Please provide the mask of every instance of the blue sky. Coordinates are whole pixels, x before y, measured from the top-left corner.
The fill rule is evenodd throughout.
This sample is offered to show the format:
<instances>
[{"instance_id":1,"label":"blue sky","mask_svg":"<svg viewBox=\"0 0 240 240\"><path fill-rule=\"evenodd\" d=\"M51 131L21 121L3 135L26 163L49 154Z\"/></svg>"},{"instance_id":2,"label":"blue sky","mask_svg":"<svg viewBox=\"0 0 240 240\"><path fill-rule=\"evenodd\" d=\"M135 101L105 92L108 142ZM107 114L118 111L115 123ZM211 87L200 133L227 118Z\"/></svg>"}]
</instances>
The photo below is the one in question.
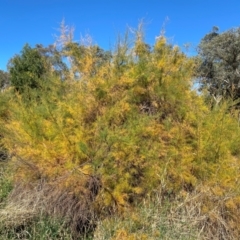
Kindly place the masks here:
<instances>
[{"instance_id":1,"label":"blue sky","mask_svg":"<svg viewBox=\"0 0 240 240\"><path fill-rule=\"evenodd\" d=\"M7 61L16 54L20 52L25 43L29 43L32 47L36 44L40 43L44 45L52 44L55 40L54 35L58 34L58 29L62 20L65 19L66 24L75 27L75 40L80 40L80 35L90 34L95 42L103 48L108 49L114 45L117 35L125 31L127 26L137 27L139 20L144 18L146 23L145 28L146 37L145 39L149 44L153 44L156 36L158 36L166 19L169 19L165 25L166 36L170 38L172 43L182 46L188 43L192 46L189 51L189 54L194 54L194 49L200 41L203 36L211 30L213 26L218 26L221 32L240 25L240 0L84 0L0 0L0 69L6 70Z\"/></svg>"}]
</instances>

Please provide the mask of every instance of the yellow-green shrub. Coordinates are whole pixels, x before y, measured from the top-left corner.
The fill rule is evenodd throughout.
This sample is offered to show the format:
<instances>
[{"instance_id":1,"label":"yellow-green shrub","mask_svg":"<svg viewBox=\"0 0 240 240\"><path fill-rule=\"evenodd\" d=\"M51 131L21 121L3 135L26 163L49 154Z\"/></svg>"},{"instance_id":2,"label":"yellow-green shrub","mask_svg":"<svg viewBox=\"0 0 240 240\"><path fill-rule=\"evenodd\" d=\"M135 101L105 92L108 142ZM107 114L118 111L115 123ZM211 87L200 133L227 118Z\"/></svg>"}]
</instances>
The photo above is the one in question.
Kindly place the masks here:
<instances>
[{"instance_id":1,"label":"yellow-green shrub","mask_svg":"<svg viewBox=\"0 0 240 240\"><path fill-rule=\"evenodd\" d=\"M7 119L2 119L4 138L4 145L12 156L12 162L16 167L16 179L20 179L30 182L44 180L51 183L57 181L60 187L71 188L73 192L81 194L87 188L89 177L93 176L97 178L101 187L96 199L96 206L101 209L116 206L121 208L139 200L143 197L150 194L161 186L163 194L168 197L174 196L180 191L191 192L200 183L215 190L217 186L227 192L232 189L237 198L239 193L237 182L239 178L238 159L236 155L239 141L239 129L236 119L227 112L227 108L224 104L217 109L211 110L206 106L201 96L197 95L191 88L191 82L195 65L194 61L183 54L178 47L169 45L164 37L159 37L151 50L142 40L138 39L132 48L119 44L110 61L104 61L99 64L95 54L96 48L87 48L86 54L74 58L73 69L81 73L80 79L76 80L70 78L63 81L49 77L49 81L40 88L29 93L29 101L21 95L15 94L9 103L9 114ZM74 45L66 54L73 54L78 46ZM234 206L229 201L228 206Z\"/></svg>"}]
</instances>

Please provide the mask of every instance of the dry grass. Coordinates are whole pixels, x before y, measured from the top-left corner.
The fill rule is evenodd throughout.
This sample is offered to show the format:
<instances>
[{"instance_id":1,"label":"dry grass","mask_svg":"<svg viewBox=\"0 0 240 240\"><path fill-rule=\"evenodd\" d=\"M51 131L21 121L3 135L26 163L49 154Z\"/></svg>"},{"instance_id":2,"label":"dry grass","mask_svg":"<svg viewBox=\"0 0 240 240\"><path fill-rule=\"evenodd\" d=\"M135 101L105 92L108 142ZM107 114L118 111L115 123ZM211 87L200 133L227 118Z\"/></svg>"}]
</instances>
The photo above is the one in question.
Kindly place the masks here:
<instances>
[{"instance_id":1,"label":"dry grass","mask_svg":"<svg viewBox=\"0 0 240 240\"><path fill-rule=\"evenodd\" d=\"M187 208L185 203L180 204L172 203L171 206L168 202L163 203L161 198L157 198L145 201L137 207L130 210L126 210L123 217L121 216L113 216L100 222L94 234L94 239L99 240L105 240L109 239L116 240L125 240L129 239L134 240L148 239L152 240L157 239L200 239L198 228L199 221L203 220L201 216L196 216L193 220L193 216L198 210L199 206L188 205Z\"/></svg>"},{"instance_id":2,"label":"dry grass","mask_svg":"<svg viewBox=\"0 0 240 240\"><path fill-rule=\"evenodd\" d=\"M92 202L94 198L91 185L98 184L94 179L89 179L89 191L85 191L85 195L77 195L67 188L62 188L57 184L40 183L33 185L17 184L7 199L7 204L4 208L0 210L0 222L5 228L14 229L23 228L35 221L36 218L40 215L52 218L61 219L66 227L70 228L73 236L77 237L93 231L96 223L96 217L92 208Z\"/></svg>"},{"instance_id":3,"label":"dry grass","mask_svg":"<svg viewBox=\"0 0 240 240\"><path fill-rule=\"evenodd\" d=\"M87 186L89 191L85 191L81 195L77 195L72 192L70 188L59 188L59 184L51 184L42 182L35 185L26 185L22 184L16 185L11 193L8 197L6 206L0 210L0 224L9 229L14 229L18 231L32 224L41 215L52 218L61 219L63 223L60 227L70 229L71 237L63 238L61 239L80 239L85 233L94 232L94 239L99 240L110 239L114 240L143 239L193 239L210 240L208 239L231 240L240 239L238 224L236 216L240 216L240 209L236 208L234 214L229 212L226 202L235 197L229 193L222 196L215 196L211 189L200 187L191 193L183 192L170 201L164 198L161 192L155 195L155 197L144 201L136 207L128 208L120 214L115 213L103 219L97 218L93 209L93 204L99 185L98 179L89 179Z\"/></svg>"},{"instance_id":4,"label":"dry grass","mask_svg":"<svg viewBox=\"0 0 240 240\"><path fill-rule=\"evenodd\" d=\"M158 195L153 199L145 201L137 207L131 210L127 210L123 216L113 216L98 223L98 227L94 233L94 239L99 240L111 239L118 240L130 239L134 240L141 239L178 239L207 240L211 239L215 240L233 240L240 239L239 233L236 229L232 228L233 222L236 227L238 222L234 222L234 218L230 216L225 206L226 199L231 197L217 197L213 195L209 188L205 192L195 191L191 193L184 192L172 202L163 201L161 194ZM210 206L206 212L206 205Z\"/></svg>"},{"instance_id":5,"label":"dry grass","mask_svg":"<svg viewBox=\"0 0 240 240\"><path fill-rule=\"evenodd\" d=\"M178 221L183 222L197 230L198 234L196 239L205 239L232 240L239 239L240 233L238 227L239 223L237 222L239 218L240 209L236 207L234 215L230 213L226 203L229 199L234 199L234 197L231 193L227 193L223 196L214 195L210 188L205 188L203 192L203 188L199 186L195 191L180 198L176 201L174 203L167 215L173 224L173 228L177 228L179 226ZM180 230L184 231L184 228L180 228Z\"/></svg>"}]
</instances>

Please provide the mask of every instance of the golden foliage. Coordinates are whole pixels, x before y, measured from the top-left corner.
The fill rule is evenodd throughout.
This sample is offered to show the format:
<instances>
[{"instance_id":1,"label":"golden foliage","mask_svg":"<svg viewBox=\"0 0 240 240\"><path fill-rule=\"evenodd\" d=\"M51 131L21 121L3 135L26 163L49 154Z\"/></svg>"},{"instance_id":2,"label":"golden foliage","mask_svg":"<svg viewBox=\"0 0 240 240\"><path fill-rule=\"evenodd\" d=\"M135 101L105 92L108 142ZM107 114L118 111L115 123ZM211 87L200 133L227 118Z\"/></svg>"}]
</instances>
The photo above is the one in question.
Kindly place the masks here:
<instances>
[{"instance_id":1,"label":"golden foliage","mask_svg":"<svg viewBox=\"0 0 240 240\"><path fill-rule=\"evenodd\" d=\"M161 188L165 197L175 196L180 192L192 192L199 183L211 189L213 196L222 197L232 192L234 197L225 201L225 207L232 213L239 208L239 156L240 132L237 120L228 110L229 103L224 103L217 108L211 110L204 102L203 97L192 90L191 85L195 64L194 60L184 55L178 47L169 45L163 35L157 39L152 49L138 37L131 49L126 41L117 45L116 51L105 61L100 56L101 51L98 47L77 45L70 42L65 54L72 58L74 72L81 74L78 80L62 81L53 78L34 95L28 101L16 93L9 103L8 118L1 118L4 138L3 144L12 156L12 161L16 167L16 179L23 179L29 182L41 179L51 182L68 175L67 181L62 181L60 185L81 192L87 183L86 176L94 176L100 178L101 188L96 198L96 205L100 210L108 208L124 208ZM202 212L209 212L213 205L206 201ZM119 230L116 239L125 237L127 233Z\"/></svg>"}]
</instances>

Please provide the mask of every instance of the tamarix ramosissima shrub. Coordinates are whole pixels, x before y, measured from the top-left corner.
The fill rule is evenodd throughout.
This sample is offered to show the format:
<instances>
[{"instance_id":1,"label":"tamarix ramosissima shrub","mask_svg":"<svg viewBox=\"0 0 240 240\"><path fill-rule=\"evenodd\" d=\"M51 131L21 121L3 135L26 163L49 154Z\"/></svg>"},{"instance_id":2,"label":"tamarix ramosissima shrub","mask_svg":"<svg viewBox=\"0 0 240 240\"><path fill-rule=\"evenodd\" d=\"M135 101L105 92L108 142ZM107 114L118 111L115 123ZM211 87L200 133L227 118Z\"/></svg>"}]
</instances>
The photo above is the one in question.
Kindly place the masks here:
<instances>
[{"instance_id":1,"label":"tamarix ramosissima shrub","mask_svg":"<svg viewBox=\"0 0 240 240\"><path fill-rule=\"evenodd\" d=\"M11 163L16 169L15 179L30 183L45 181L80 196L87 195L96 211L101 211L118 209L122 210L161 188L161 192L165 198L172 199L179 194L191 193L200 183L203 191L210 188L215 196L234 196L231 201L224 202L228 212L234 213L234 209L239 209L239 189L238 185L239 177L239 127L236 117L229 110L227 103L222 103L212 110L204 103L204 99L193 90L191 84L196 62L182 53L178 47L170 45L164 36L158 37L152 48L143 41L141 33L137 32L134 44L128 43L126 38L118 43L115 50L110 54L106 54L96 46L86 46L69 42L63 43L64 55L71 59L71 67L69 76L63 80L51 76L36 89L28 90L28 99L18 93L14 93L14 97L9 103L8 118L0 120L4 123L3 132L4 146L12 157ZM204 201L205 211L214 207L206 197ZM94 184L90 184L94 178Z\"/></svg>"},{"instance_id":2,"label":"tamarix ramosissima shrub","mask_svg":"<svg viewBox=\"0 0 240 240\"><path fill-rule=\"evenodd\" d=\"M96 48L86 47L85 59L79 57L74 60L81 66L80 61L84 61L85 67L82 76L79 80L60 81L56 79L51 79L40 88L31 91L32 95L28 101L16 92L15 99L11 103L11 116L5 124L7 135L4 141L6 146L12 154L18 168L16 176L29 181L40 179L46 179L50 181L63 176L76 173L82 184L74 186L72 177L60 184L73 187L75 192L84 187L86 176L91 175L98 176L101 183L100 195L106 205L114 203L118 205L125 205L150 192L161 183L162 174L167 165L171 166L171 155L176 153L178 146L171 142L175 133L181 130L179 125L184 123L188 113L188 107L197 97L191 92L190 83L194 62L188 58L176 47L169 45L164 37L159 37L152 50L140 39L137 39L135 45L128 49L126 45L119 44L110 61L101 61L101 65L96 64ZM172 150L167 150L169 142L171 146ZM120 63L120 57L125 59ZM87 74L89 70L93 74ZM93 66L95 71L91 70Z\"/></svg>"}]
</instances>

